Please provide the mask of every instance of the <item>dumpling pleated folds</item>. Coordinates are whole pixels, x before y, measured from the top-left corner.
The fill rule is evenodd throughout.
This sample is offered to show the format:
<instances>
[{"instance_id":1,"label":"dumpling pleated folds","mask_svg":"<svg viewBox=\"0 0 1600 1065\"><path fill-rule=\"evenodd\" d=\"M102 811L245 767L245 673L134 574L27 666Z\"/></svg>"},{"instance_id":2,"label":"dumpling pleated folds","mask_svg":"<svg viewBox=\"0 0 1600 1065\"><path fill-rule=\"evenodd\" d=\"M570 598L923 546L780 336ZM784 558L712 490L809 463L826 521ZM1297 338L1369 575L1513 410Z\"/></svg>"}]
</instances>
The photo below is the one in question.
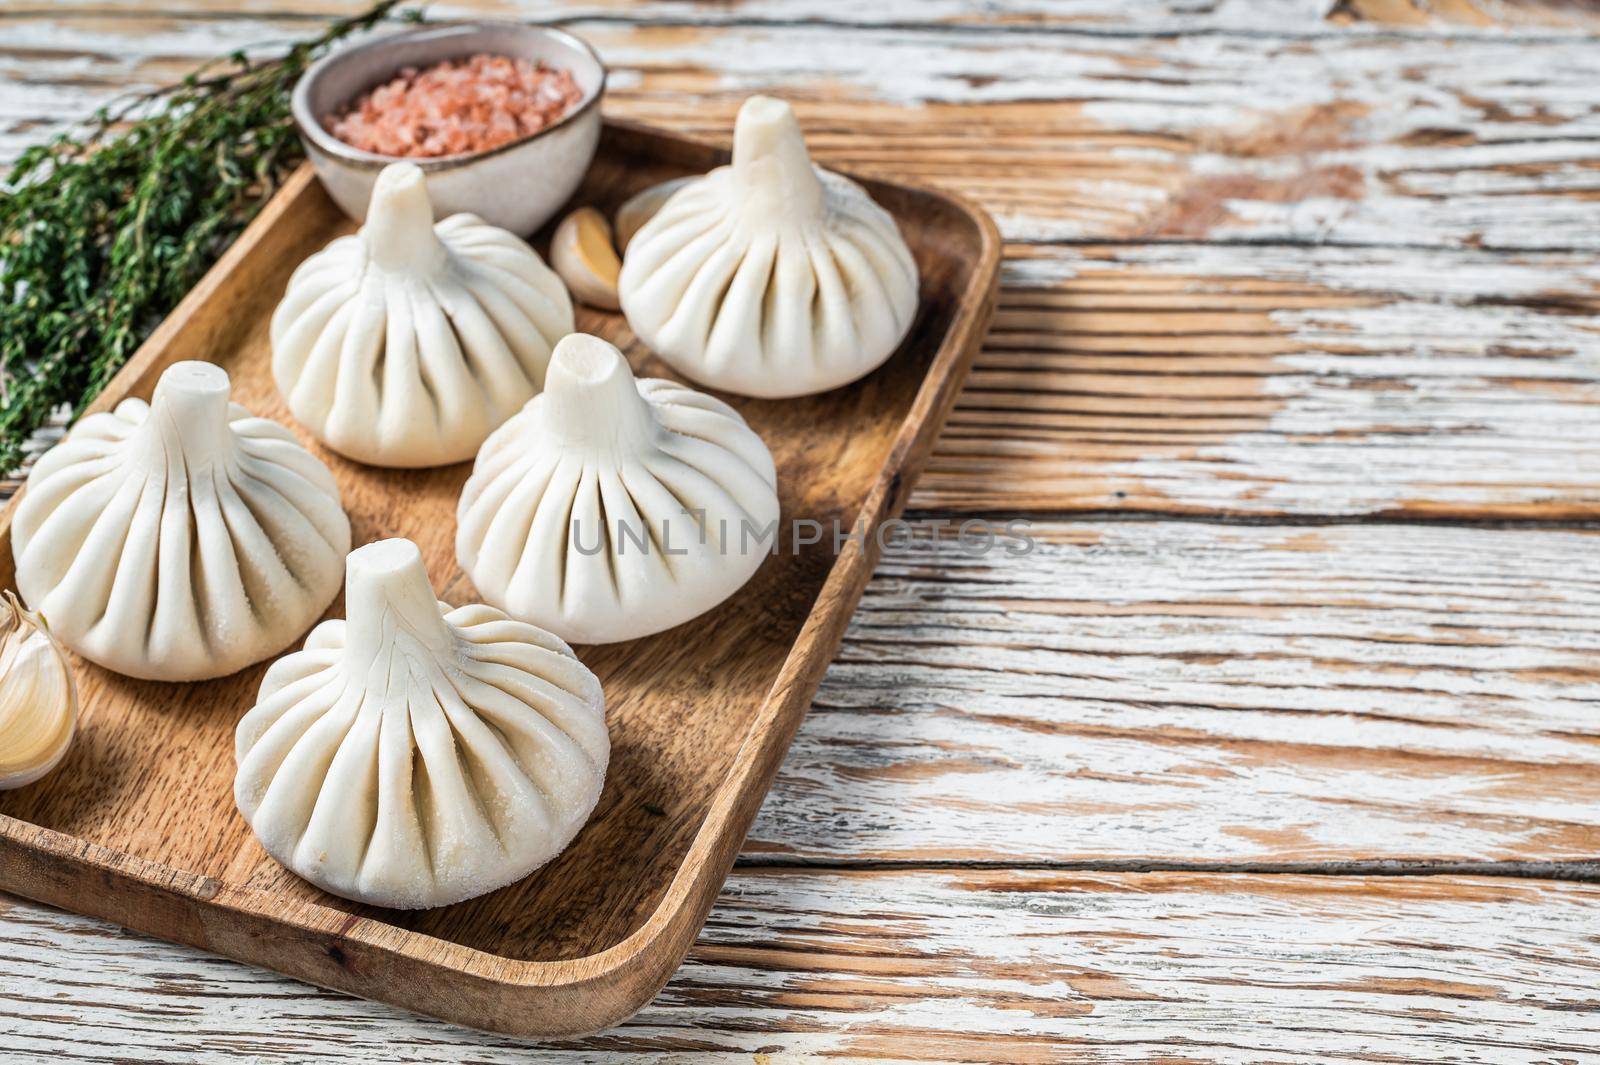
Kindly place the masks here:
<instances>
[{"instance_id":1,"label":"dumpling pleated folds","mask_svg":"<svg viewBox=\"0 0 1600 1065\"><path fill-rule=\"evenodd\" d=\"M301 650L275 661L263 680L257 703L237 724L235 802L266 850L289 869L327 891L366 903L397 908L437 907L480 895L521 879L563 850L591 815L601 794L610 751L600 682L559 638L481 603L453 608L436 600L417 547L406 539L368 544L349 554L345 619L325 621L312 632Z\"/></svg>"},{"instance_id":2,"label":"dumpling pleated folds","mask_svg":"<svg viewBox=\"0 0 1600 1065\"><path fill-rule=\"evenodd\" d=\"M745 102L736 121L732 163L682 187L629 239L619 280L620 303L634 333L677 370L698 383L762 399L814 394L852 382L883 364L910 330L918 305L918 268L893 218L854 181L812 165L793 111L781 100L756 95Z\"/></svg>"},{"instance_id":3,"label":"dumpling pleated folds","mask_svg":"<svg viewBox=\"0 0 1600 1065\"><path fill-rule=\"evenodd\" d=\"M686 622L727 598L751 577L774 546L779 512L774 462L765 444L732 407L714 397L663 379L636 380L618 349L596 337L576 333L558 343L543 392L486 441L462 494L458 510L457 559L486 601L576 643L606 643L642 637Z\"/></svg>"},{"instance_id":4,"label":"dumpling pleated folds","mask_svg":"<svg viewBox=\"0 0 1600 1065\"><path fill-rule=\"evenodd\" d=\"M137 678L184 681L222 676L276 654L304 633L337 595L352 532L333 475L288 429L229 401L229 379L220 366L181 361L163 372L150 403L135 398L85 418L32 468L12 526L18 590L68 648L113 671Z\"/></svg>"},{"instance_id":5,"label":"dumpling pleated folds","mask_svg":"<svg viewBox=\"0 0 1600 1065\"><path fill-rule=\"evenodd\" d=\"M378 177L365 225L355 234L338 238L297 268L270 323L273 374L293 416L329 447L358 462L391 467L435 466L471 459L488 434L540 389L553 344L574 328L572 300L558 277L521 238L464 213L434 224L422 170L410 163L390 165Z\"/></svg>"}]
</instances>

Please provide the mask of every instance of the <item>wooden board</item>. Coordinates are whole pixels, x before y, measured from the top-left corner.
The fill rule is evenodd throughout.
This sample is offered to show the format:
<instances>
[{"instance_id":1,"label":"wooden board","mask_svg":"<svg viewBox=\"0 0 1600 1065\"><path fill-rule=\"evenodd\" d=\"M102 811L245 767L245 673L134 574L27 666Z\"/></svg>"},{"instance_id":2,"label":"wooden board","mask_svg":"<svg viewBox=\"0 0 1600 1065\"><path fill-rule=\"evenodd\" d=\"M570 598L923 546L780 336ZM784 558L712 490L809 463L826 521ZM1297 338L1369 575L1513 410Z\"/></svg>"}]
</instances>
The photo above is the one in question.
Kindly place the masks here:
<instances>
[{"instance_id":1,"label":"wooden board","mask_svg":"<svg viewBox=\"0 0 1600 1065\"><path fill-rule=\"evenodd\" d=\"M728 26L803 23L845 31L867 25L931 31L977 29L1005 32L1046 30L1084 35L1272 32L1303 37L1348 32L1412 32L1454 36L1473 34L1536 42L1554 35L1591 33L1600 27L1600 12L1575 0L1265 0L1196 3L1191 0L1147 0L1133 5L1121 0L989 0L882 0L869 6L848 0L655 0L645 7L632 0L450 0L428 4L427 13L433 19L502 18L559 23L594 21L643 26L674 25L714 30ZM179 12L205 16L320 19L363 11L369 0L191 0L182 6L145 0L55 0L53 15L95 18L109 14L155 16Z\"/></svg>"},{"instance_id":2,"label":"wooden board","mask_svg":"<svg viewBox=\"0 0 1600 1065\"><path fill-rule=\"evenodd\" d=\"M923 24L925 3L901 0L877 15L839 16L843 3L786 14L782 3L701 18L701 5L590 18L559 5L518 15L555 17L596 45L614 73L606 105L613 113L694 135L722 137L743 97L759 88L792 98L821 161L925 181L970 195L993 213L1007 239L1030 242L1132 240L1596 250L1600 233L1591 223L1600 122L1592 97L1600 66L1592 40L1560 32L1531 39L1452 25L1450 35L1329 26L1304 5L1258 18L1249 3L1227 4L1221 16L1174 15L1175 4L1124 30L1052 25L1049 20L958 17L955 25ZM94 4L70 20L30 6L2 23L0 76L25 73L0 106L0 118L78 117L121 86L173 80L203 57L310 32L306 18L274 18L269 4L256 17L128 19ZM35 132L0 125L0 152L13 152Z\"/></svg>"},{"instance_id":3,"label":"wooden board","mask_svg":"<svg viewBox=\"0 0 1600 1065\"><path fill-rule=\"evenodd\" d=\"M1490 881L1502 902L1458 895L1456 877L1311 879L1267 873L1282 856L1347 875L1367 861L1573 858L1592 829L1593 617L1586 540L1520 523L1593 519L1595 280L1588 213L1594 196L1597 9L1560 0L1265 0L1246 2L839 0L458 0L429 10L558 20L599 43L614 71L607 112L720 137L743 94L764 89L791 96L832 164L925 175L998 211L1011 243L998 329L911 505L1007 517L1020 507L1103 512L1059 525L1051 566L997 565L940 587L945 550L889 559L792 749L695 954L659 998L630 1024L580 1043L535 1046L432 1023L63 914L0 917L0 1040L26 1056L215 1061L276 1054L338 1060L611 1061L808 1055L950 1058L973 1055L1137 1061L1580 1061L1593 1044L1592 888L1543 880ZM120 90L172 78L219 50L306 35L323 15L362 0L73 0L0 9L0 159ZM1118 889L945 891L927 885L1009 879L1005 865L1119 868L1197 859L1253 874L1186 878L1020 870ZM1296 215L1281 195L1323 187L1339 165L1360 197ZM1274 893L1282 882L1325 884L1293 909ZM769 862L861 866L850 874L773 871ZM1040 972L1105 983L1086 998ZM748 61L748 44L783 54L770 70ZM1148 224L1179 202L1182 234ZM1355 696L1386 700L1372 716L1347 712ZM1107 613L1088 613L1083 588L1108 595ZM1056 1012L1024 997L1032 987L1065 1001ZM1297 712L1325 679L1338 695ZM1453 755L1453 719L1475 751ZM1140 510L1191 516L1147 526ZM917 871L973 862L983 873Z\"/></svg>"},{"instance_id":4,"label":"wooden board","mask_svg":"<svg viewBox=\"0 0 1600 1065\"><path fill-rule=\"evenodd\" d=\"M30 1060L218 1062L284 1058L340 1063L398 1060L419 1063L767 1062L891 1060L1138 1063L1164 1061L1298 1065L1305 1062L1588 1062L1600 1035L1592 988L1600 974L1600 947L1593 934L1600 885L1462 877L1337 877L1000 870L809 872L738 869L731 877L686 963L653 1004L603 1037L530 1046L347 999L194 951L141 939L72 915L0 902L0 956L7 958L7 1045Z\"/></svg>"},{"instance_id":5,"label":"wooden board","mask_svg":"<svg viewBox=\"0 0 1600 1065\"><path fill-rule=\"evenodd\" d=\"M743 860L811 865L939 864L1367 868L1393 862L1438 869L1472 862L1573 863L1572 874L1600 876L1600 531L1368 524L1316 526L1118 520L1029 522L1030 554L1010 554L1016 540L977 556L962 548L957 518L917 520L910 544L886 553L750 835Z\"/></svg>"},{"instance_id":6,"label":"wooden board","mask_svg":"<svg viewBox=\"0 0 1600 1065\"><path fill-rule=\"evenodd\" d=\"M0 887L333 986L493 1030L546 1034L598 1030L647 1002L687 950L848 621L876 559L874 538L806 544L784 528L777 551L740 593L685 631L582 652L605 686L613 752L605 792L591 822L563 856L515 886L454 906L411 914L358 906L317 891L268 859L232 806L233 728L254 697L264 665L215 682L184 686L133 682L80 662L84 708L79 740L61 767L43 781L0 798ZM911 334L885 367L854 385L808 400L736 403L775 453L783 518L872 531L902 508L992 313L1000 245L987 217L947 196L874 182L869 191L901 220L923 276L922 304ZM207 354L230 370L236 399L259 414L292 424L271 380L265 326L291 270L307 255L350 227L305 169L124 370L96 406L148 393L165 365ZM317 448L339 479L357 543L405 534L420 545L442 599L460 604L476 597L453 560L454 509L467 464L431 471L389 471L359 466ZM724 163L721 150L632 127L609 126L579 200L610 209L651 182ZM621 316L585 312L578 326L630 344ZM629 346L641 376L671 376L642 348ZM11 581L9 538L0 527L0 583Z\"/></svg>"},{"instance_id":7,"label":"wooden board","mask_svg":"<svg viewBox=\"0 0 1600 1065\"><path fill-rule=\"evenodd\" d=\"M917 177L978 198L1012 237L998 326L911 507L944 510L1129 510L1195 514L1588 520L1600 512L1600 446L1593 417L1600 366L1593 356L1600 302L1588 216L1595 187L1600 48L1558 27L1583 21L1577 9L1531 5L1513 14L1550 16L1537 34L1488 29L1454 18L1392 30L1311 4L1026 5L757 3L551 4L521 12L561 20L597 43L614 69L607 111L691 132L720 136L746 93L765 87L793 98L822 159ZM172 77L215 50L308 33L310 5L256 2L253 16L202 20L134 17L127 1L60 20L30 8L0 22L0 77L12 77L0 110L0 157L36 136L39 122L82 113L113 90ZM1262 86L1281 72L1299 96Z\"/></svg>"},{"instance_id":8,"label":"wooden board","mask_svg":"<svg viewBox=\"0 0 1600 1065\"><path fill-rule=\"evenodd\" d=\"M919 509L1159 512L1263 517L1587 520L1600 515L1600 275L1591 252L1498 253L1479 250L1159 244L1009 247L997 320L911 505Z\"/></svg>"}]
</instances>

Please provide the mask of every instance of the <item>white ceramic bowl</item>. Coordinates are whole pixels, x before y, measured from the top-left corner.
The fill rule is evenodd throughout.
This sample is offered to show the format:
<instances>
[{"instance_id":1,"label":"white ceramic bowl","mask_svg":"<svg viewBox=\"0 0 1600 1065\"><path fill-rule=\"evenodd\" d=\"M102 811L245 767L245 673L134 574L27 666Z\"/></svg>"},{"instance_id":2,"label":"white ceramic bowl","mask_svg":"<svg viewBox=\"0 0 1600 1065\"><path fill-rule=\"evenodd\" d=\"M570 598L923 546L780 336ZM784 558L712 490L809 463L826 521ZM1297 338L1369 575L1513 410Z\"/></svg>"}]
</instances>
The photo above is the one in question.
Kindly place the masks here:
<instances>
[{"instance_id":1,"label":"white ceramic bowl","mask_svg":"<svg viewBox=\"0 0 1600 1065\"><path fill-rule=\"evenodd\" d=\"M398 158L359 150L333 137L321 120L342 110L368 90L391 79L402 67L421 67L482 52L544 62L571 72L584 97L565 117L538 133L484 152L449 157L408 159L423 169L437 218L468 211L517 234L528 236L553 215L576 190L594 155L601 127L600 106L606 79L604 64L586 43L563 31L514 23L489 22L426 28L383 37L324 56L303 74L292 93L292 113L310 159L330 196L352 218L363 221L377 173Z\"/></svg>"}]
</instances>

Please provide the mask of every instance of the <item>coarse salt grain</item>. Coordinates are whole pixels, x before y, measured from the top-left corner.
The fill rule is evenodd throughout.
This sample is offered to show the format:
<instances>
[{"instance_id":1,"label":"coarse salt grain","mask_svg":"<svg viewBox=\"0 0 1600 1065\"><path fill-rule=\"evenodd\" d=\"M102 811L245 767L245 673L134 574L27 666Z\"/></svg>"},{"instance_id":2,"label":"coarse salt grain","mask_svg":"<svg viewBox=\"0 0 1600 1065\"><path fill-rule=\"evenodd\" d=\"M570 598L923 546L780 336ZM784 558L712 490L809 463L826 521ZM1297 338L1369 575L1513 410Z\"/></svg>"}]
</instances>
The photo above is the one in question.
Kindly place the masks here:
<instances>
[{"instance_id":1,"label":"coarse salt grain","mask_svg":"<svg viewBox=\"0 0 1600 1065\"><path fill-rule=\"evenodd\" d=\"M324 126L340 140L356 148L377 154L401 157L437 157L485 151L538 132L559 120L583 98L570 71L509 57L479 53L463 60L447 60L423 69L402 68L392 80L365 93L342 114L325 118Z\"/></svg>"}]
</instances>

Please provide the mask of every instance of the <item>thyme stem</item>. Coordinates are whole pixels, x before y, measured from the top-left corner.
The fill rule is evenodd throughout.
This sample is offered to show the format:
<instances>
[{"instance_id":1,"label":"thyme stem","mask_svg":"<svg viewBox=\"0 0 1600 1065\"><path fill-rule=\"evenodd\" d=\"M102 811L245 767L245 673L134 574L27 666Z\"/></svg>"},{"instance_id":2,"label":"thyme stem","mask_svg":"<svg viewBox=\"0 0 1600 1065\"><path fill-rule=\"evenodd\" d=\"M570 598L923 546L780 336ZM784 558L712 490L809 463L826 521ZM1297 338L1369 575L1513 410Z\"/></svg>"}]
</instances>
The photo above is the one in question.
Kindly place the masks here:
<instances>
[{"instance_id":1,"label":"thyme stem","mask_svg":"<svg viewBox=\"0 0 1600 1065\"><path fill-rule=\"evenodd\" d=\"M207 62L177 85L120 96L76 128L21 153L0 188L0 473L20 466L29 437L63 404L71 404L75 417L94 399L149 333L206 271L304 158L290 115L290 92L304 70L328 47L389 17L401 0L377 0L366 12L334 22L319 36L294 43L277 59L250 58L242 52Z\"/></svg>"}]
</instances>

